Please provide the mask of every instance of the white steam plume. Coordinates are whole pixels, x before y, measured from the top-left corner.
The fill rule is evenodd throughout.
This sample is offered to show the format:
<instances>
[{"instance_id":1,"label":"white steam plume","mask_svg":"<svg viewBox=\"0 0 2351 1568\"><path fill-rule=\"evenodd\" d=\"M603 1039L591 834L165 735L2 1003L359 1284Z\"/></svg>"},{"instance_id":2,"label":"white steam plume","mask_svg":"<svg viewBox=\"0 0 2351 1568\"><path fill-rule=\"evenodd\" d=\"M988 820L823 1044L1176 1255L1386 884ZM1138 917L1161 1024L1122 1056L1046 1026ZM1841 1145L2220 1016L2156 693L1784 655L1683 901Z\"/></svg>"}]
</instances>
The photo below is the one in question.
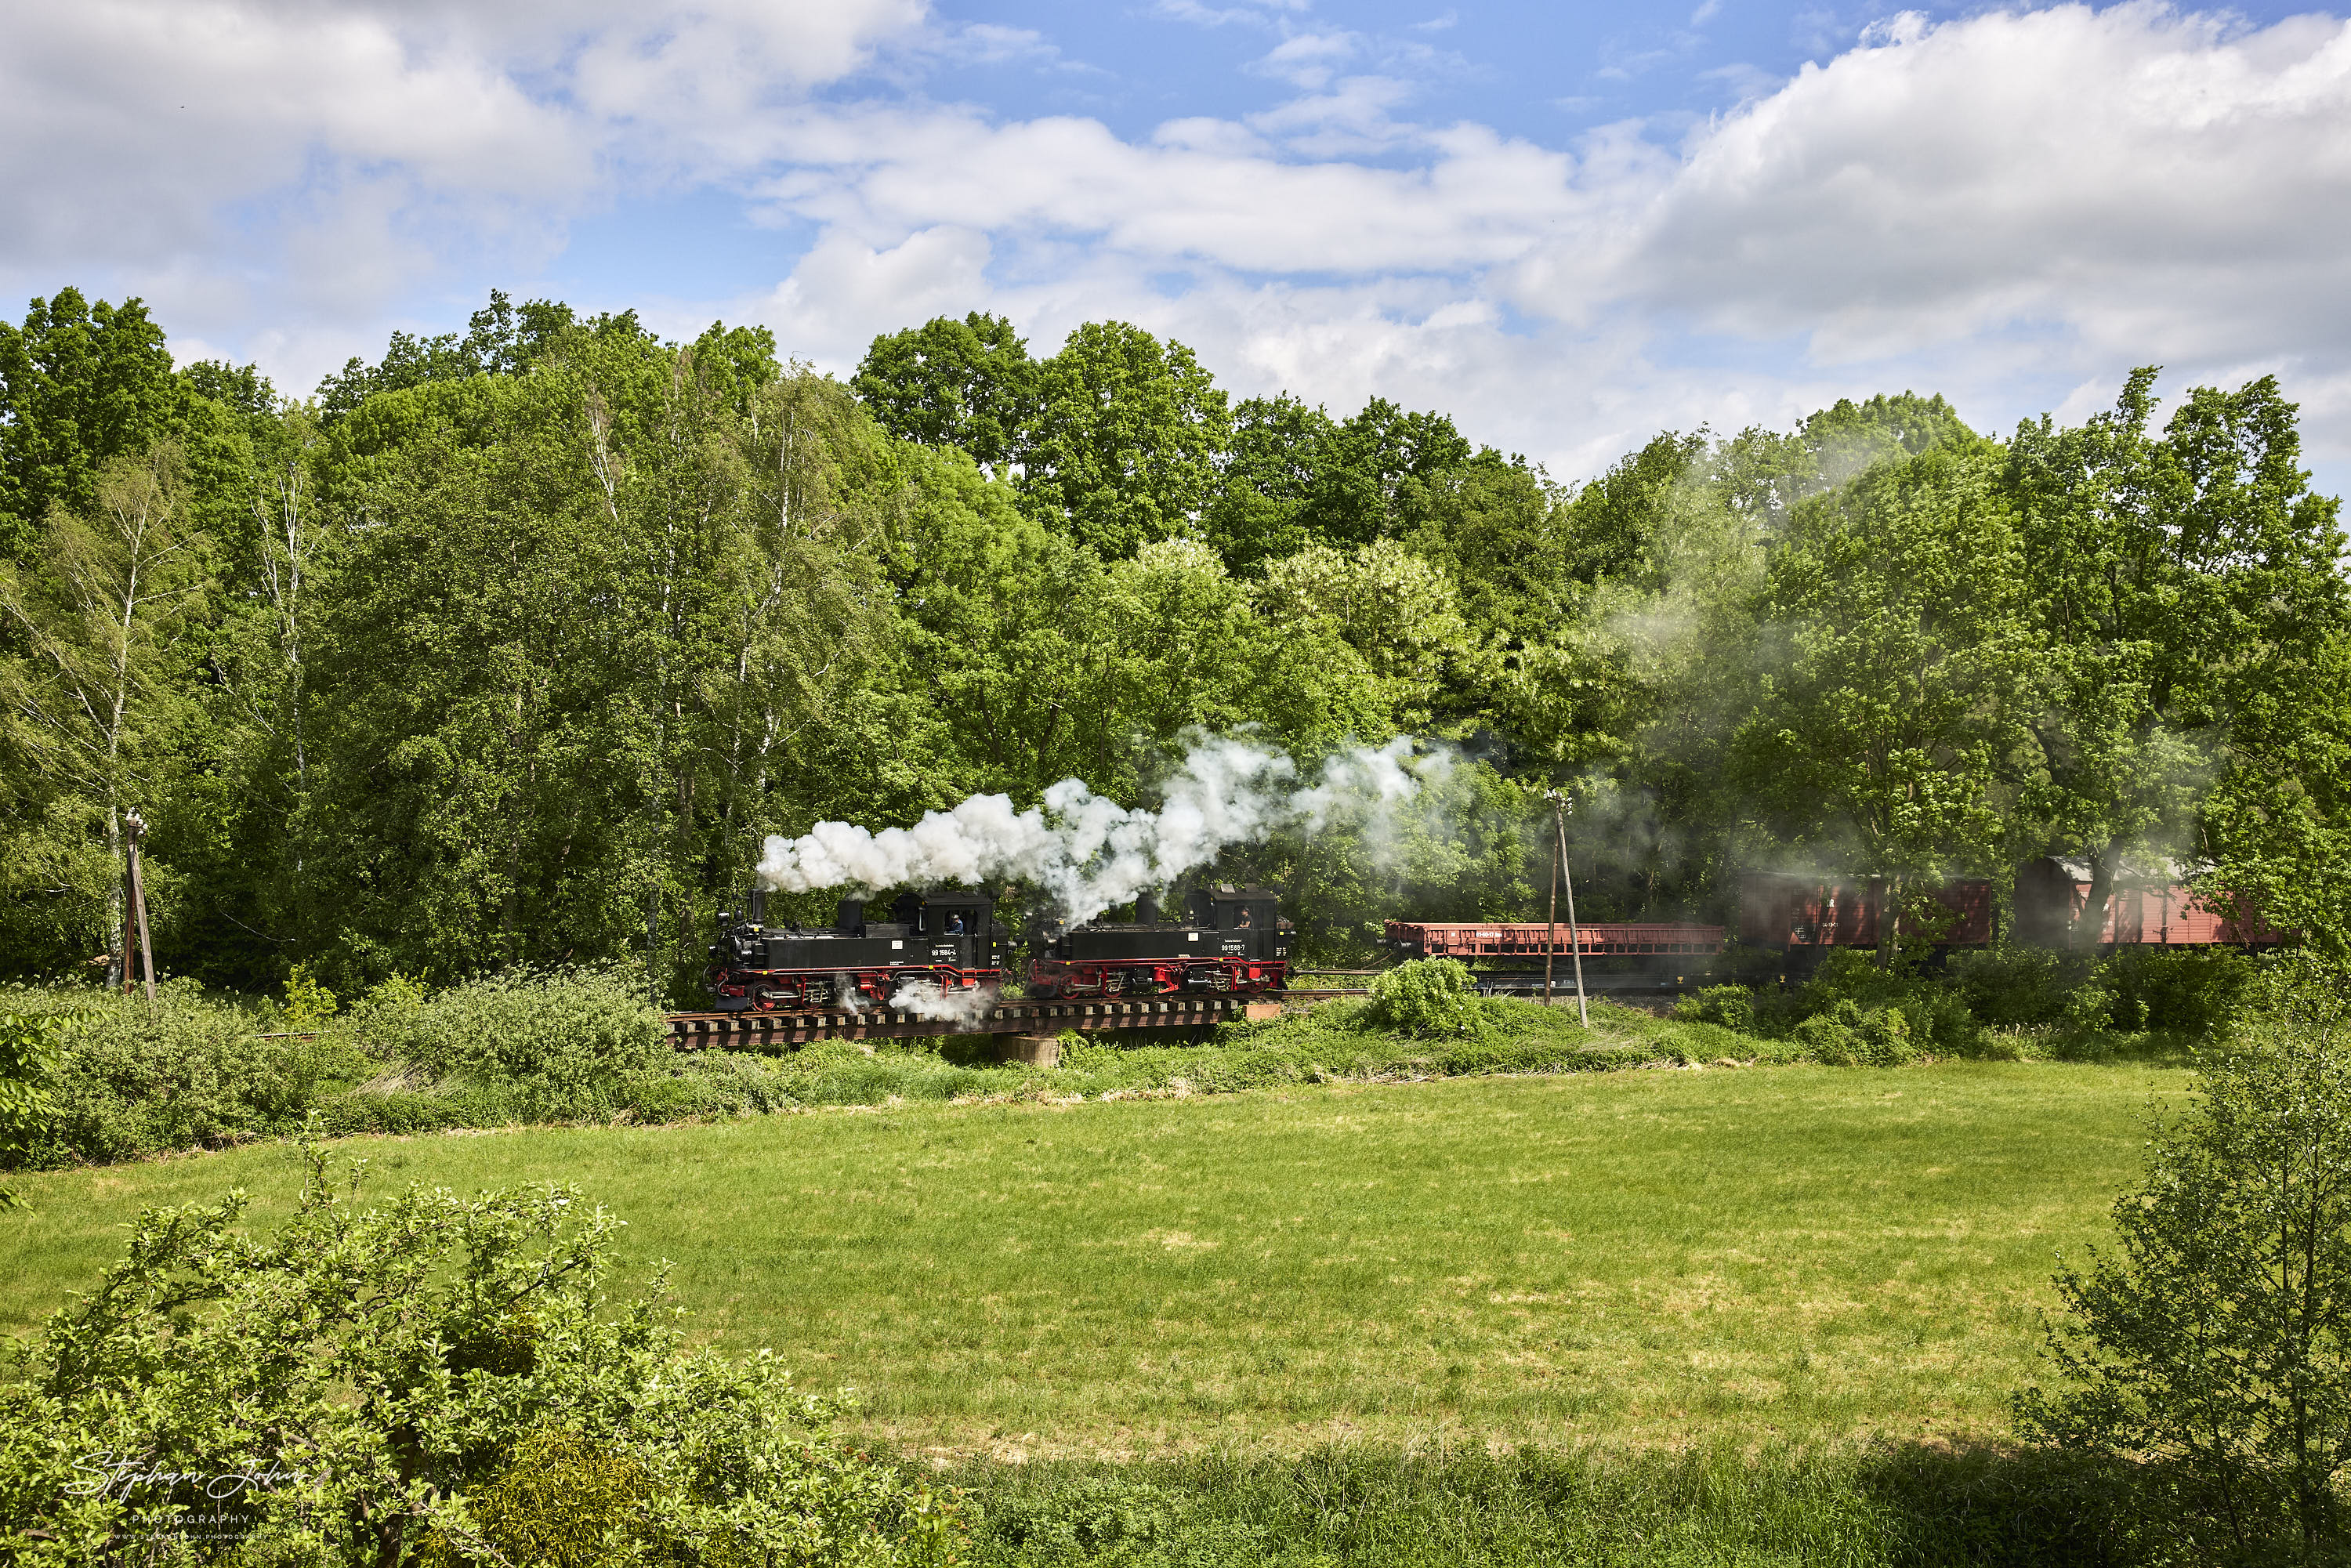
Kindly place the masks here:
<instances>
[{"instance_id":1,"label":"white steam plume","mask_svg":"<svg viewBox=\"0 0 2351 1568\"><path fill-rule=\"evenodd\" d=\"M890 1009L910 1012L920 1019L976 1026L998 1006L1002 998L991 986L947 992L934 981L911 979L901 986L889 1000Z\"/></svg>"},{"instance_id":2,"label":"white steam plume","mask_svg":"<svg viewBox=\"0 0 2351 1568\"><path fill-rule=\"evenodd\" d=\"M1081 923L1214 860L1222 850L1285 831L1314 832L1341 821L1359 821L1383 837L1392 816L1450 766L1448 752L1419 749L1408 736L1377 748L1352 747L1330 757L1309 783L1287 755L1243 740L1200 739L1165 786L1159 810L1124 809L1070 778L1047 789L1041 807L1017 812L1007 795L974 795L947 812L931 811L912 827L869 830L844 822L823 821L798 839L767 838L758 874L766 888L799 892L844 885L867 890L931 883L967 884L999 877L1021 879L1040 888L1069 920Z\"/></svg>"}]
</instances>

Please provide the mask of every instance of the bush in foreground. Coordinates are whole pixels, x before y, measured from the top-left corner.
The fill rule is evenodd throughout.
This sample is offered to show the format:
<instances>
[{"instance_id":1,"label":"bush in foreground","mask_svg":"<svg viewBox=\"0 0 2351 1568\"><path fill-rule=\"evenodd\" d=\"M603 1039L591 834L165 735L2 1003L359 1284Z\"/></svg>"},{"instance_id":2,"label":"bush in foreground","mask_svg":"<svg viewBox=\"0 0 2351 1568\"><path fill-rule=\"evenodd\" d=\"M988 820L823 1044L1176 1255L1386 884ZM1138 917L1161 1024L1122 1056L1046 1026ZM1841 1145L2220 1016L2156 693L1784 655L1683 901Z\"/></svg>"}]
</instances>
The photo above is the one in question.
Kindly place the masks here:
<instances>
[{"instance_id":1,"label":"bush in foreground","mask_svg":"<svg viewBox=\"0 0 2351 1568\"><path fill-rule=\"evenodd\" d=\"M116 1563L377 1564L530 1563L894 1564L948 1561L962 1528L952 1502L845 1448L830 1431L836 1406L799 1392L765 1354L742 1364L688 1351L654 1295L609 1295L611 1217L552 1186L465 1198L413 1187L382 1207L360 1210L330 1182L328 1157L314 1147L297 1213L275 1236L245 1236L235 1228L245 1200L146 1212L124 1260L17 1355L17 1381L0 1388L0 1540L13 1562L59 1567Z\"/></svg>"},{"instance_id":2,"label":"bush in foreground","mask_svg":"<svg viewBox=\"0 0 2351 1568\"><path fill-rule=\"evenodd\" d=\"M2030 1390L2018 1403L2023 1427L2060 1448L2143 1462L2145 1518L2191 1559L2336 1563L2351 1556L2351 1523L2342 1494L2351 1477L2351 1027L2345 977L2304 958L2273 974L2269 1016L2208 1053L2198 1107L2152 1142L2145 1186L2116 1203L2116 1250L2057 1276L2071 1317L2050 1340L2058 1388Z\"/></svg>"}]
</instances>

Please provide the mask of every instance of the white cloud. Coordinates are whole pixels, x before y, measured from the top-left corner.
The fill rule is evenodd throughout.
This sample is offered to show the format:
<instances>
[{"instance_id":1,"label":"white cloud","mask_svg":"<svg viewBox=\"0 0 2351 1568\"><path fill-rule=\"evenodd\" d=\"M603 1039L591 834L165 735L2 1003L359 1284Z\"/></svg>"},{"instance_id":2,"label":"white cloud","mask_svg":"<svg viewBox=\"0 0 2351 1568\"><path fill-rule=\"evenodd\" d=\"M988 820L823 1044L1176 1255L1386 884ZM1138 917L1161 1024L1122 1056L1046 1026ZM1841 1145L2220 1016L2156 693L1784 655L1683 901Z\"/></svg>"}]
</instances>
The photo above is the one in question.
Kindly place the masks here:
<instances>
[{"instance_id":1,"label":"white cloud","mask_svg":"<svg viewBox=\"0 0 2351 1568\"><path fill-rule=\"evenodd\" d=\"M2351 220L2351 25L2304 16L2257 33L2142 4L2094 13L2081 6L1985 16L1933 29L1912 25L1802 76L1697 137L1632 259L1628 291L1744 336L1808 333L1820 359L1875 358L2026 323L2048 323L2105 350L2207 359L2318 340L2339 354L2351 345L2351 303L2338 285Z\"/></svg>"},{"instance_id":2,"label":"white cloud","mask_svg":"<svg viewBox=\"0 0 2351 1568\"><path fill-rule=\"evenodd\" d=\"M365 220L341 209L379 205L386 187L468 192L493 202L584 189L591 173L559 113L535 101L476 57L416 50L381 19L357 14L269 14L213 0L168 6L97 0L70 6L20 6L0 11L0 135L10 150L0 168L0 203L11 214L8 260L65 264L95 254L118 261L158 263L221 237L220 204L263 196L324 214L329 224Z\"/></svg>"},{"instance_id":3,"label":"white cloud","mask_svg":"<svg viewBox=\"0 0 2351 1568\"><path fill-rule=\"evenodd\" d=\"M534 259L559 246L564 218L608 200L631 161L718 171L773 149L737 144L737 128L775 100L860 68L879 40L922 26L923 0L832 0L821 6L720 0L689 15L656 15L622 4L359 4L300 7L257 0L55 0L0 8L0 209L8 212L0 270L33 281L63 270L164 277L194 261L267 278L272 303L286 304L283 284L334 310L375 308L438 265L482 248Z\"/></svg>"},{"instance_id":4,"label":"white cloud","mask_svg":"<svg viewBox=\"0 0 2351 1568\"><path fill-rule=\"evenodd\" d=\"M1235 24L1268 28L1278 26L1282 13L1302 12L1310 8L1310 0L1265 0L1259 4L1246 4L1230 6L1211 6L1196 0L1155 0L1150 11L1155 16L1214 28Z\"/></svg>"}]
</instances>

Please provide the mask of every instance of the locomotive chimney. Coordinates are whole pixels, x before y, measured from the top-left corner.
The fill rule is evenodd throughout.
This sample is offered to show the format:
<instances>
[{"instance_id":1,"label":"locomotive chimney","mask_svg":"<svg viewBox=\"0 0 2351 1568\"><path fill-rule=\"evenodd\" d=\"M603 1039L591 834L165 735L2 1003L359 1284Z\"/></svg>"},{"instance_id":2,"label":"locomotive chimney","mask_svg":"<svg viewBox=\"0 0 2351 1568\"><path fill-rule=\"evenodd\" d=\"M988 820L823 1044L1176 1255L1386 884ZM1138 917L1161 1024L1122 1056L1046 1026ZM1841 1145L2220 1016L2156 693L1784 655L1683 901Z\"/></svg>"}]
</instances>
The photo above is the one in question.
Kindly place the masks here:
<instances>
[{"instance_id":1,"label":"locomotive chimney","mask_svg":"<svg viewBox=\"0 0 2351 1568\"><path fill-rule=\"evenodd\" d=\"M1135 921L1141 925L1156 925L1159 919L1159 908L1157 899L1153 893L1146 891L1138 894L1135 901Z\"/></svg>"},{"instance_id":2,"label":"locomotive chimney","mask_svg":"<svg viewBox=\"0 0 2351 1568\"><path fill-rule=\"evenodd\" d=\"M865 904L862 899L848 898L840 901L836 924L838 928L850 935L862 935L863 931Z\"/></svg>"},{"instance_id":3,"label":"locomotive chimney","mask_svg":"<svg viewBox=\"0 0 2351 1568\"><path fill-rule=\"evenodd\" d=\"M747 907L748 911L747 917L749 924L764 926L766 912L766 891L755 887L748 894Z\"/></svg>"}]
</instances>

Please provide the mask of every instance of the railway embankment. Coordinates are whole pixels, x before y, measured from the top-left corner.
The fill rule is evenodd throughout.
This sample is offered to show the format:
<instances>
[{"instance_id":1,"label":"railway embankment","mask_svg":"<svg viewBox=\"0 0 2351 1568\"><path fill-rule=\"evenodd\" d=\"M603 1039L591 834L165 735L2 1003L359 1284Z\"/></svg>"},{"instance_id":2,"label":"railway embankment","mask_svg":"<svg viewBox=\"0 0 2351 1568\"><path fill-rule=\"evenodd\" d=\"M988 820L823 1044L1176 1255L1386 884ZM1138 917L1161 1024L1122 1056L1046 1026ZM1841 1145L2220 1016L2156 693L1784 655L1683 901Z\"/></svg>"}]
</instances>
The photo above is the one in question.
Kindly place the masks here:
<instances>
[{"instance_id":1,"label":"railway embankment","mask_svg":"<svg viewBox=\"0 0 2351 1568\"><path fill-rule=\"evenodd\" d=\"M1575 1007L1479 994L1474 975L1439 960L1370 976L1368 991L1281 1009L1123 1002L1115 1017L1072 1003L1020 1022L1026 1040L1051 1046L1005 1061L1004 1034L895 1031L877 1019L860 1029L836 1019L796 1030L699 1035L684 1050L673 1017L650 1007L625 971L572 970L478 980L434 993L395 984L340 1008L255 1002L172 982L152 1004L82 988L15 988L0 999L6 1011L71 1017L49 1083L49 1121L19 1163L36 1167L103 1164L317 1132L334 1136L545 1124L664 1124L909 1102L1210 1096L1290 1084L1805 1062L1879 1069L1950 1058L2177 1061L2222 1020L2251 960L2221 956L2104 966L2073 975L2044 958L2010 957L1938 977L1880 973L1852 955L1794 991L1717 987L1678 998L1669 1017L1595 998L1587 1028Z\"/></svg>"}]
</instances>

